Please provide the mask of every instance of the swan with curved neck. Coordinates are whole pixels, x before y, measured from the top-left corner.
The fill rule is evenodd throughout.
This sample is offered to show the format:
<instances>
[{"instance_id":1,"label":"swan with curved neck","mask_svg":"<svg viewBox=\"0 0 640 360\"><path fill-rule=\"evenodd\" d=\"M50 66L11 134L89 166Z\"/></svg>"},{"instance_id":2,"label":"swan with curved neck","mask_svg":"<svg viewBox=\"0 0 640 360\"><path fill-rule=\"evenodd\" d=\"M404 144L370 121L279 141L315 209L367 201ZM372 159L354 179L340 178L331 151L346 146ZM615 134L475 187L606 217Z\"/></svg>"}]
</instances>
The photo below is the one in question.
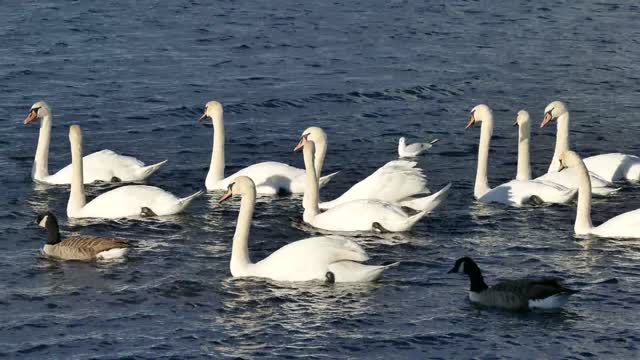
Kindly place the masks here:
<instances>
[{"instance_id":1,"label":"swan with curved neck","mask_svg":"<svg viewBox=\"0 0 640 360\"><path fill-rule=\"evenodd\" d=\"M120 155L110 150L102 150L88 155L83 158L84 166L84 180L87 185L96 181L111 182L127 181L125 182L144 180L160 168L167 160L148 166L133 157ZM37 119L41 119L41 124L36 152L32 172L32 178L36 181L51 184L70 184L72 176L71 164L53 174L49 175L48 161L52 122L52 111L46 102L40 101L33 104L28 115L24 120L24 124L28 124Z\"/></svg>"},{"instance_id":2,"label":"swan with curved neck","mask_svg":"<svg viewBox=\"0 0 640 360\"><path fill-rule=\"evenodd\" d=\"M612 182L624 179L630 181L640 181L640 157L636 156L619 153L608 153L589 157L582 159L588 170L608 182ZM565 152L570 150L569 137L570 118L568 109L564 103L560 101L554 101L545 108L544 114L544 118L540 126L543 127L553 120L557 123L556 143L553 158L548 170L548 172L555 172L559 171L559 157Z\"/></svg>"},{"instance_id":3,"label":"swan with curved neck","mask_svg":"<svg viewBox=\"0 0 640 360\"><path fill-rule=\"evenodd\" d=\"M325 210L350 201L367 199L384 201L411 208L418 211L432 207L431 200L424 195L431 193L426 186L427 180L422 170L416 167L417 162L405 160L393 160L384 165L366 178L355 184L339 197L333 200L319 203L319 208ZM320 171L326 151L326 134L320 127L309 127L303 131L301 137L314 142L316 149L315 163L316 176L320 177ZM297 151L302 148L302 142L293 150Z\"/></svg>"},{"instance_id":4,"label":"swan with curved neck","mask_svg":"<svg viewBox=\"0 0 640 360\"><path fill-rule=\"evenodd\" d=\"M382 266L361 264L369 259L366 252L353 241L339 237L315 237L304 239L285 245L264 259L256 263L251 262L248 246L250 230L256 199L256 188L254 183L249 177L241 176L232 180L223 196L219 199L220 204L235 195L241 196L240 210L233 239L230 266L230 270L233 277L253 277L266 278L278 281L307 281L318 280L332 282L361 282L377 280L386 269L398 263Z\"/></svg>"},{"instance_id":5,"label":"swan with curved neck","mask_svg":"<svg viewBox=\"0 0 640 360\"><path fill-rule=\"evenodd\" d=\"M94 217L99 218L119 218L145 216L158 216L175 214L184 210L202 191L196 193L185 198L179 199L172 194L156 187L143 185L133 185L123 186L104 193L87 203L85 195L83 178L82 137L80 126L72 125L69 130L69 139L71 147L73 172L69 200L67 206L67 217L72 218Z\"/></svg>"},{"instance_id":6,"label":"swan with curved neck","mask_svg":"<svg viewBox=\"0 0 640 360\"><path fill-rule=\"evenodd\" d=\"M491 109L487 105L479 104L471 110L469 121L465 129L471 128L477 121L481 123L480 145L478 151L478 162L474 190L474 196L478 201L486 203L499 203L519 206L532 201L552 203L565 203L571 200L575 195L576 190L571 190L558 185L529 180L530 176L529 155L529 139L530 131L528 131L529 121L528 113L524 111L519 112L514 125L520 125L519 134L518 165L517 179L491 189L488 182L488 161L491 137L493 130L493 117Z\"/></svg>"},{"instance_id":7,"label":"swan with curved neck","mask_svg":"<svg viewBox=\"0 0 640 360\"><path fill-rule=\"evenodd\" d=\"M446 197L450 184L437 193L427 197L431 206L420 211L413 215L407 214L401 206L392 203L371 199L360 199L344 203L331 208L321 214L319 206L319 191L318 182L314 167L315 143L304 135L295 149L302 148L306 173L305 191L303 198L303 220L314 227L331 231L387 231L391 232L408 231L423 217L429 212L437 207Z\"/></svg>"},{"instance_id":8,"label":"swan with curved neck","mask_svg":"<svg viewBox=\"0 0 640 360\"><path fill-rule=\"evenodd\" d=\"M579 186L576 218L574 228L576 235L587 235L592 234L597 236L619 238L640 238L640 209L621 214L613 218L598 226L594 227L591 218L591 183L587 168L578 154L568 150L559 156L558 165L561 172L564 168L573 168L577 170L580 182Z\"/></svg>"},{"instance_id":9,"label":"swan with curved neck","mask_svg":"<svg viewBox=\"0 0 640 360\"><path fill-rule=\"evenodd\" d=\"M249 176L256 185L258 194L274 195L282 192L293 193L304 193L304 170L279 162L261 162L242 169L230 176L225 178L224 174L225 164L225 136L222 105L216 101L210 101L205 106L204 113L200 118L200 122L211 117L213 126L213 142L212 155L209 170L205 182L207 190L221 190L226 189L229 183L238 176ZM319 154L316 164L317 171L320 172L323 164L326 151L326 135L319 145ZM337 172L320 178L320 187L326 185ZM318 138L322 138L322 134L318 134Z\"/></svg>"}]
</instances>

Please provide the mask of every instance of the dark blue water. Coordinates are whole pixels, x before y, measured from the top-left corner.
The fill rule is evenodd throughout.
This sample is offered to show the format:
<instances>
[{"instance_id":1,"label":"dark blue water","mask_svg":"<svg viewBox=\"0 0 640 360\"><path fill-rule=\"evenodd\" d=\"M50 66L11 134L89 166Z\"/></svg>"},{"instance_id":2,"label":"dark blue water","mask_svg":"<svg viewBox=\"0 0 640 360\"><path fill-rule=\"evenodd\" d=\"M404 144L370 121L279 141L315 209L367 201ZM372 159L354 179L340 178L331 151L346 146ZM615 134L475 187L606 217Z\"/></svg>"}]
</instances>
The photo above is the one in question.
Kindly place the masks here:
<instances>
[{"instance_id":1,"label":"dark blue water","mask_svg":"<svg viewBox=\"0 0 640 360\"><path fill-rule=\"evenodd\" d=\"M517 110L526 108L538 122L547 103L560 98L572 110L572 142L581 155L618 151L640 155L640 35L639 6L633 2L513 1L357 1L353 2L269 1L112 1L97 5L82 1L10 1L0 2L0 182L0 357L37 358L285 357L346 358L637 358L640 353L640 242L573 238L574 205L516 209L477 205L472 198L478 129L464 131L470 108L484 101L493 108L496 125L490 158L490 180L494 186L515 176L516 131L510 126ZM214 205L220 194L207 194L181 216L144 221L67 221L65 214L68 188L35 186L29 178L37 139L37 125L21 124L33 102L45 99L55 111L49 168L57 170L69 162L68 125L78 123L84 128L86 153L107 148L152 162L169 159L169 164L148 181L182 196L203 187L211 152L211 127L196 123L205 102L214 98L225 104L227 173L258 161L275 160L302 166L301 154L291 152L302 130L311 124L324 127L331 141L325 171L343 171L322 193L331 199L396 155L397 138L442 139L422 161L434 190L452 180L454 185L446 205L418 225L412 233L357 238L376 262L402 261L375 285L283 284L260 280L232 280L227 266L238 207L237 199L222 207ZM445 273L462 254L475 257L489 282L532 274L560 276L580 291L562 312L517 314L474 307L466 300L467 279ZM47 208L58 214L66 234L110 235L129 239L135 246L125 263L62 263L44 259L39 252L46 235L32 223L36 213ZM301 198L260 198L249 243L254 261L287 243L312 235L301 225ZM592 214L596 225L617 214L640 207L640 187L627 185L615 198L596 200ZM551 157L555 130L533 128L532 159L536 175L546 170Z\"/></svg>"}]
</instances>

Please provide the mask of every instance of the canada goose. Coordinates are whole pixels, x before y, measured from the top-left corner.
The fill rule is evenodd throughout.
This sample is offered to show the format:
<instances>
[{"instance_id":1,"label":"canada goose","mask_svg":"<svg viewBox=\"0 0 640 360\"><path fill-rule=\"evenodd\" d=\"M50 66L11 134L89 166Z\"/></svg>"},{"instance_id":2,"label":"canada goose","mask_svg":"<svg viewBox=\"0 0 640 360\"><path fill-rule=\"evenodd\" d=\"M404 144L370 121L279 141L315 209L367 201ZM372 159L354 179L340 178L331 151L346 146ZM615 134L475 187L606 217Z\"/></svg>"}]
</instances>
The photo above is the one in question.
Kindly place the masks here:
<instances>
[{"instance_id":1,"label":"canada goose","mask_svg":"<svg viewBox=\"0 0 640 360\"><path fill-rule=\"evenodd\" d=\"M487 306L503 308L511 310L548 309L560 308L565 305L570 296L578 291L560 286L560 279L548 277L544 278L528 278L501 282L491 287L487 286L477 265L469 256L458 259L449 273L464 273L469 275L470 281L469 298L472 302Z\"/></svg>"},{"instance_id":2,"label":"canada goose","mask_svg":"<svg viewBox=\"0 0 640 360\"><path fill-rule=\"evenodd\" d=\"M90 236L79 236L67 238L61 241L57 219L50 211L39 215L36 221L38 225L47 229L48 233L47 241L43 248L43 253L48 256L63 260L72 260L89 261L99 259L111 259L123 257L128 253L128 243L126 240L105 238Z\"/></svg>"}]
</instances>

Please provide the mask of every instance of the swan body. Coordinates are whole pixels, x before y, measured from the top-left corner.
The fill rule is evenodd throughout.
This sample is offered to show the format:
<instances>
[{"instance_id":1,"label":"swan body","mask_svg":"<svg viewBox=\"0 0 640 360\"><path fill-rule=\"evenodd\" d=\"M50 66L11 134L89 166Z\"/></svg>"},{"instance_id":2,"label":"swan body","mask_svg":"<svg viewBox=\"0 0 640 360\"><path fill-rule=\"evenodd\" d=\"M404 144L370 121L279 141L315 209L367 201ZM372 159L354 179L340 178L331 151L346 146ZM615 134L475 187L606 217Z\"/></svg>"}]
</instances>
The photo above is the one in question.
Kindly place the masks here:
<instances>
[{"instance_id":1,"label":"swan body","mask_svg":"<svg viewBox=\"0 0 640 360\"><path fill-rule=\"evenodd\" d=\"M530 180L531 174L529 160L529 141L530 125L528 113L524 111L519 112L515 125L520 125L519 134L518 167L516 179L500 185L494 188L489 188L487 175L489 150L493 127L493 119L491 110L487 105L481 104L472 109L469 122L466 129L478 122L481 123L480 145L478 151L478 163L474 191L474 195L477 200L484 203L498 203L515 206L521 206L534 200L549 203L565 203L571 200L575 195L576 191L559 185Z\"/></svg>"},{"instance_id":2,"label":"swan body","mask_svg":"<svg viewBox=\"0 0 640 360\"><path fill-rule=\"evenodd\" d=\"M207 191L224 190L237 176L248 176L256 183L258 194L272 195L280 193L304 193L305 171L279 162L263 162L244 168L230 176L225 178L224 173L225 164L224 149L225 137L222 105L216 101L210 101L205 106L205 110L200 120L211 118L214 130L212 156L209 170L205 182ZM317 166L321 169L326 151L326 142L322 144ZM334 173L320 178L321 188L338 173Z\"/></svg>"},{"instance_id":3,"label":"swan body","mask_svg":"<svg viewBox=\"0 0 640 360\"><path fill-rule=\"evenodd\" d=\"M266 278L278 281L300 281L327 280L331 282L365 282L377 280L382 274L384 270L396 264L382 266L361 264L369 259L366 252L353 241L339 237L313 237L293 242L282 247L261 261L254 263L250 260L248 249L248 240L252 218L255 206L256 192L255 184L249 177L241 176L230 183L227 191L220 200L221 203L235 194L241 195L241 205L233 241L230 265L230 270L233 277L253 277Z\"/></svg>"},{"instance_id":4,"label":"swan body","mask_svg":"<svg viewBox=\"0 0 640 360\"><path fill-rule=\"evenodd\" d=\"M128 253L128 243L126 240L97 237L91 236L78 236L67 238L61 241L57 219L52 213L48 212L38 216L37 223L42 227L46 228L48 232L48 236L47 241L42 250L45 255L62 260L76 260L81 261L104 260L120 258L125 257Z\"/></svg>"},{"instance_id":5,"label":"swan body","mask_svg":"<svg viewBox=\"0 0 640 360\"><path fill-rule=\"evenodd\" d=\"M560 157L559 162L562 167L573 168L577 169L580 181L578 193L578 198L576 218L574 230L577 235L588 235L590 234L603 237L622 238L640 238L640 209L621 214L609 220L598 226L593 226L591 219L591 201L590 180L586 166L579 156L579 155L572 151L565 151Z\"/></svg>"},{"instance_id":6,"label":"swan body","mask_svg":"<svg viewBox=\"0 0 640 360\"><path fill-rule=\"evenodd\" d=\"M332 231L361 231L384 230L393 232L408 231L422 218L441 203L444 199L451 185L449 185L437 193L427 198L432 205L427 209L419 211L411 216L399 205L375 199L363 199L346 202L331 208L321 214L318 205L318 192L317 177L315 176L314 159L315 145L313 141L303 137L299 145L303 150L305 168L307 172L307 181L303 201L304 212L303 221L317 228Z\"/></svg>"},{"instance_id":7,"label":"swan body","mask_svg":"<svg viewBox=\"0 0 640 360\"><path fill-rule=\"evenodd\" d=\"M560 279L548 277L544 278L528 278L501 282L490 287L486 285L480 270L476 263L469 256L458 259L449 273L463 273L469 275L470 282L469 298L471 302L486 306L494 307L517 311L537 309L555 309L563 307L567 302L570 296L578 291L562 286Z\"/></svg>"},{"instance_id":8,"label":"swan body","mask_svg":"<svg viewBox=\"0 0 640 360\"><path fill-rule=\"evenodd\" d=\"M69 137L71 146L73 174L69 199L67 207L67 215L71 218L97 217L104 218L119 218L141 216L159 216L175 214L185 209L195 197L199 196L202 192L200 191L188 197L180 199L168 192L156 187L143 185L128 185L104 193L87 203L85 198L83 181L82 140L81 128L77 125L70 126Z\"/></svg>"},{"instance_id":9,"label":"swan body","mask_svg":"<svg viewBox=\"0 0 640 360\"><path fill-rule=\"evenodd\" d=\"M97 181L110 182L117 181L128 182L144 180L156 171L168 161L166 160L159 163L147 166L141 161L133 157L121 155L109 150L102 150L88 155L83 158L83 178L86 185ZM72 180L72 169L70 164L50 176L48 169L48 160L51 128L52 124L52 111L45 102L41 101L32 105L31 110L23 123L27 124L38 118L42 119L38 143L32 173L32 177L35 181L55 185L70 184Z\"/></svg>"},{"instance_id":10,"label":"swan body","mask_svg":"<svg viewBox=\"0 0 640 360\"><path fill-rule=\"evenodd\" d=\"M399 139L398 149L398 153L400 158L409 157L416 157L433 147L433 143L434 144L440 140L436 139L428 143L419 143L407 144L405 136Z\"/></svg>"},{"instance_id":11,"label":"swan body","mask_svg":"<svg viewBox=\"0 0 640 360\"><path fill-rule=\"evenodd\" d=\"M635 182L640 181L640 157L632 155L617 153L609 153L594 156L583 159L583 161L589 171L597 175L602 179L608 182L613 182L621 180L626 180ZM569 144L569 135L570 121L569 112L565 104L560 101L554 101L545 108L545 115L540 127L543 127L551 121L556 119L557 125L556 142L553 159L549 167L548 172L557 172L560 168L558 160L563 153L570 149ZM592 184L595 188L597 184Z\"/></svg>"}]
</instances>

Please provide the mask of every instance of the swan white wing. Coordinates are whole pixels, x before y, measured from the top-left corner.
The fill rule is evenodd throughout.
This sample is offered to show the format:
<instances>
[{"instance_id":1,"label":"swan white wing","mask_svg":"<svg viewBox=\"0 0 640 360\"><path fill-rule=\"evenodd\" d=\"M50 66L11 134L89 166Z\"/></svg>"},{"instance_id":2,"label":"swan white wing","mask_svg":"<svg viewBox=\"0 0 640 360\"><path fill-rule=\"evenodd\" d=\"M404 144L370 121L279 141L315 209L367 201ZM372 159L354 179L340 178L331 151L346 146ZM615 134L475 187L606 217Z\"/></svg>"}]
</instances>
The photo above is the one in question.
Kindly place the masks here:
<instances>
[{"instance_id":1,"label":"swan white wing","mask_svg":"<svg viewBox=\"0 0 640 360\"><path fill-rule=\"evenodd\" d=\"M369 260L366 252L357 244L351 240L334 236L327 237L314 237L301 240L288 244L277 250L266 258L250 266L249 275L268 278L280 281L295 281L324 280L330 265L336 262L346 261L363 262Z\"/></svg>"},{"instance_id":2,"label":"swan white wing","mask_svg":"<svg viewBox=\"0 0 640 360\"><path fill-rule=\"evenodd\" d=\"M640 238L640 209L639 209L621 214L594 228L592 233L596 235L605 237L634 238Z\"/></svg>"},{"instance_id":3,"label":"swan white wing","mask_svg":"<svg viewBox=\"0 0 640 360\"><path fill-rule=\"evenodd\" d=\"M87 204L81 209L80 214L83 217L117 218L139 216L143 207L151 209L155 214L160 216L174 214L182 210L184 205L181 199L166 191L156 187L143 185L128 185L109 191L98 196Z\"/></svg>"},{"instance_id":4,"label":"swan white wing","mask_svg":"<svg viewBox=\"0 0 640 360\"><path fill-rule=\"evenodd\" d=\"M250 178L254 181L258 193L265 194L276 194L281 190L296 193L304 192L304 179L305 171L283 163L277 162L261 162L244 168L222 180L217 187L220 189L225 189L236 178L240 176L246 176Z\"/></svg>"},{"instance_id":5,"label":"swan white wing","mask_svg":"<svg viewBox=\"0 0 640 360\"><path fill-rule=\"evenodd\" d=\"M531 180L527 181L513 180L492 189L481 197L479 201L487 203L501 203L511 205L522 205L527 202L533 197L537 197L546 203L565 203L571 200L578 191L575 189L570 189L554 183L548 183Z\"/></svg>"},{"instance_id":6,"label":"swan white wing","mask_svg":"<svg viewBox=\"0 0 640 360\"><path fill-rule=\"evenodd\" d=\"M584 158L583 161L589 171L596 174L605 180L611 182L625 179L635 181L640 180L640 158L637 156L618 153L608 153Z\"/></svg>"},{"instance_id":7,"label":"swan white wing","mask_svg":"<svg viewBox=\"0 0 640 360\"><path fill-rule=\"evenodd\" d=\"M130 156L126 156L118 154L110 150L105 149L88 155L83 157L83 177L85 185L98 181L110 182L113 177L117 177L123 181L143 180L145 176L140 171L145 165L142 161ZM45 182L53 184L70 184L72 176L72 166L70 164L62 169L46 178Z\"/></svg>"},{"instance_id":8,"label":"swan white wing","mask_svg":"<svg viewBox=\"0 0 640 360\"><path fill-rule=\"evenodd\" d=\"M567 168L560 172L547 173L535 179L535 181L547 183L553 183L572 189L577 189L579 184L579 179L577 169L573 168ZM592 188L592 192L597 195L608 195L617 191L618 189L612 187L612 184L594 173L589 172Z\"/></svg>"},{"instance_id":9,"label":"swan white wing","mask_svg":"<svg viewBox=\"0 0 640 360\"><path fill-rule=\"evenodd\" d=\"M373 224L377 223L387 230L392 231L405 231L410 229L420 218L424 216L425 212L421 212L411 217L405 213L400 206L390 203L377 200L357 200L341 204L315 216L310 224L318 228L333 231L370 231L374 229Z\"/></svg>"},{"instance_id":10,"label":"swan white wing","mask_svg":"<svg viewBox=\"0 0 640 360\"><path fill-rule=\"evenodd\" d=\"M319 205L321 209L327 209L342 204L356 200L367 199L374 199L389 202L397 202L413 195L429 191L426 187L427 181L422 169L414 167L418 164L414 161L400 160L395 160L389 162L369 176L353 186L342 195L335 200L322 203Z\"/></svg>"}]
</instances>

